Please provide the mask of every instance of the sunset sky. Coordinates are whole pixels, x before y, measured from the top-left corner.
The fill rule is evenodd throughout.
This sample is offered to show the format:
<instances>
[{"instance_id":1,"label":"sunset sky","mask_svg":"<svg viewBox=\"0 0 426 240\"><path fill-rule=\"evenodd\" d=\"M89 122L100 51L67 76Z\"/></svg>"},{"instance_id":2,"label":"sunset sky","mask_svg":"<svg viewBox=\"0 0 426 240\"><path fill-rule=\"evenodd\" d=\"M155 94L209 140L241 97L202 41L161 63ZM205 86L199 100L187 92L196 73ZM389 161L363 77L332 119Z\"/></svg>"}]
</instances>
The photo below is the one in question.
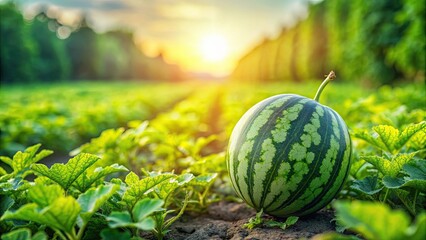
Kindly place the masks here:
<instances>
[{"instance_id":1,"label":"sunset sky","mask_svg":"<svg viewBox=\"0 0 426 240\"><path fill-rule=\"evenodd\" d=\"M136 41L148 56L156 56L161 51L168 62L178 64L185 70L200 72L207 72L222 75L230 73L240 57L265 37L275 37L280 31L283 26L294 24L297 19L304 18L307 14L306 6L309 0L194 0L15 0L25 9L26 15L31 15L31 10L42 3L48 4L61 12L60 19L67 24L71 24L84 13L88 16L89 22L94 29L100 32L118 28L126 28L135 32Z\"/></svg>"}]
</instances>

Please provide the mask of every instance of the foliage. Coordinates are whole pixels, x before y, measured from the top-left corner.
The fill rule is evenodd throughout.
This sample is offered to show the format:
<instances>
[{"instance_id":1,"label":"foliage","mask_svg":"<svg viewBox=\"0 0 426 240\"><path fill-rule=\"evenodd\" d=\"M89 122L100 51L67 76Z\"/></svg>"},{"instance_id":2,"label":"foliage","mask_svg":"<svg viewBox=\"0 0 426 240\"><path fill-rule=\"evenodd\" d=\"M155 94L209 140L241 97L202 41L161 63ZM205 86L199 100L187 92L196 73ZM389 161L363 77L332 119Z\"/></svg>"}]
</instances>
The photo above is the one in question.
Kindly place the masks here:
<instances>
[{"instance_id":1,"label":"foliage","mask_svg":"<svg viewBox=\"0 0 426 240\"><path fill-rule=\"evenodd\" d=\"M426 35L424 30L426 13L424 4L416 0L393 1L383 0L366 2L362 0L347 1L333 0L325 0L309 5L309 15L305 18L299 19L298 23L291 27L285 27L276 38L263 40L241 58L232 75L233 79L249 82L294 81L320 78L327 71L326 66L330 67L338 72L339 76L346 80L365 80L371 84L380 85L394 83L402 79L409 81L424 80L425 50Z\"/></svg>"},{"instance_id":2,"label":"foliage","mask_svg":"<svg viewBox=\"0 0 426 240\"><path fill-rule=\"evenodd\" d=\"M124 126L131 120L149 118L184 96L190 91L191 87L187 86L175 86L174 91L169 93L167 98L163 97L164 86L160 85L128 83L127 85L120 83L112 83L107 86L101 83L94 83L83 82L76 84L57 84L53 86L41 85L30 86L31 94L27 93L28 87L2 87L1 92L2 97L0 101L0 126L2 130L2 136L0 140L0 153L11 156L14 152L23 150L28 146L39 143L57 151L65 152L69 151L93 137L98 136L100 132L111 127ZM154 94L152 96L146 93Z\"/></svg>"},{"instance_id":3,"label":"foliage","mask_svg":"<svg viewBox=\"0 0 426 240\"><path fill-rule=\"evenodd\" d=\"M422 213L417 217L415 222L411 222L410 217L403 210L392 210L385 204L377 202L372 203L370 202L354 201L350 202L346 201L339 201L334 204L336 211L336 215L337 221L348 229L356 232L362 235L363 238L368 239L417 239L419 240L424 238L425 231L424 227L426 223L426 214Z\"/></svg>"},{"instance_id":4,"label":"foliage","mask_svg":"<svg viewBox=\"0 0 426 240\"><path fill-rule=\"evenodd\" d=\"M426 183L426 176L424 172L426 167L424 159L417 158L416 156L424 156L424 152L426 148L426 139L425 135L426 121L415 124L411 124L402 129L398 129L391 126L381 125L373 127L373 134L366 131L359 131L355 133L355 136L367 142L372 148L368 149L369 154L359 156L357 162L360 163L355 174L357 180L353 180L351 188L358 194L358 198L373 199L388 203L392 206L402 206L415 217L422 210L425 203ZM363 170L362 166L367 166ZM362 174L359 172L366 172Z\"/></svg>"},{"instance_id":5,"label":"foliage","mask_svg":"<svg viewBox=\"0 0 426 240\"><path fill-rule=\"evenodd\" d=\"M266 219L262 217L263 213L263 212L262 208L256 215L255 217L249 219L249 222L243 225L243 227L250 229L261 226L270 227L278 227L283 230L284 230L293 225L296 224L299 218L295 216L291 216L286 218L285 222L278 221L271 219Z\"/></svg>"},{"instance_id":6,"label":"foliage","mask_svg":"<svg viewBox=\"0 0 426 240\"><path fill-rule=\"evenodd\" d=\"M4 145L10 147L18 142L22 151L8 157L1 157L0 180L0 228L4 238L23 236L28 239L76 238L85 239L127 239L139 237L139 233L153 220L156 226L149 231L158 238L166 237L171 225L189 210L195 213L205 210L210 203L224 199L235 199L226 170L224 152L232 128L244 112L255 103L267 97L284 92L290 92L313 97L317 84L307 83L302 87L296 84L253 86L241 84L217 85L213 84L193 85L161 85L156 87L144 84L145 93L135 84L113 84L109 85L80 83L81 90L67 90L68 85L32 85L30 93L22 88L10 87L2 88L1 111L0 117L8 120L1 122L2 144L9 139L16 139ZM338 198L346 200L363 200L374 206L403 210L408 220L407 230L414 231L414 222L421 223L426 199L424 190L425 174L424 120L426 116L423 85L414 84L396 87L384 86L374 91L351 84L330 85L330 90L321 100L326 105L334 109L345 119L352 137L354 150L350 175ZM92 136L98 136L72 152L73 158L66 163L57 163L49 167L42 165L43 158L51 155L52 151L40 150L40 144L24 150L23 146L46 140L64 147L74 136L75 131L86 136L79 142L84 142ZM137 218L141 202L147 203L152 200L158 203L153 212L145 218ZM287 227L290 223L281 222L269 216L258 216L262 226ZM57 207L61 204L61 213L67 212L70 216L63 220L52 223L48 220L57 216ZM342 222L344 226L351 226L350 230L362 234L364 230ZM113 228L116 219L127 226ZM345 237L333 232L332 237ZM357 220L361 225L365 225L364 220ZM19 142L18 138L32 140ZM33 132L47 134L42 137ZM142 228L137 227L140 222L144 223ZM75 172L66 171L75 167ZM354 235L344 238L355 239Z\"/></svg>"}]
</instances>

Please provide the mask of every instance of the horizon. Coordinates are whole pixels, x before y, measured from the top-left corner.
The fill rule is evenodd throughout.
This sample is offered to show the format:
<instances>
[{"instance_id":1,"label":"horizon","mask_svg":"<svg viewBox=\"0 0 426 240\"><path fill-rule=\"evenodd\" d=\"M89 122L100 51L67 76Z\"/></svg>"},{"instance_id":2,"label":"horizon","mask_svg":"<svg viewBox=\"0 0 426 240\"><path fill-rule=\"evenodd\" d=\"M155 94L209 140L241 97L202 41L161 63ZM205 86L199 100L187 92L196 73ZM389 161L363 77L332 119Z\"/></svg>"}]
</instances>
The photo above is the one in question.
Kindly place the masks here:
<instances>
[{"instance_id":1,"label":"horizon","mask_svg":"<svg viewBox=\"0 0 426 240\"><path fill-rule=\"evenodd\" d=\"M277 1L273 0L263 1L241 1L229 3L222 0L214 0L196 1L188 0L180 1L164 0L152 2L138 2L130 0L111 1L90 0L86 1L42 0L33 1L25 0L11 1L19 5L27 19L31 19L40 11L41 7L47 6L47 11L65 25L72 26L85 17L90 27L99 33L120 29L128 30L134 33L134 42L147 57L155 57L161 54L167 63L178 65L183 71L191 73L206 73L214 77L223 77L232 73L239 59L265 38L270 39L276 37L284 27L290 27L307 16L307 8L309 3L314 3L319 1L299 0ZM9 1L0 0L1 4Z\"/></svg>"}]
</instances>

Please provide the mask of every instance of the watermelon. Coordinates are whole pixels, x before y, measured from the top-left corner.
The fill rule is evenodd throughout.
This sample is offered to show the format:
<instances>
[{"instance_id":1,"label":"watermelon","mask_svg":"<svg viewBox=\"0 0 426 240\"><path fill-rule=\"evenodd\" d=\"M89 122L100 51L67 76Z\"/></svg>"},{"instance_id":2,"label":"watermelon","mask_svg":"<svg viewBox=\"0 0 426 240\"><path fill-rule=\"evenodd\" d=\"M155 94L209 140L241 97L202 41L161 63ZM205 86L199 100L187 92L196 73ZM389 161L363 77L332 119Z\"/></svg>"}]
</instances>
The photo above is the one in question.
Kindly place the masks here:
<instances>
[{"instance_id":1,"label":"watermelon","mask_svg":"<svg viewBox=\"0 0 426 240\"><path fill-rule=\"evenodd\" d=\"M246 203L259 211L263 208L264 212L277 217L300 216L311 214L323 208L339 193L348 175L352 150L350 137L347 126L339 114L332 109L319 103L318 99L325 85L336 76L331 72L320 87L314 100L294 94L281 94L266 99L258 103L246 112L238 122L232 131L226 155L228 171L234 190Z\"/></svg>"}]
</instances>

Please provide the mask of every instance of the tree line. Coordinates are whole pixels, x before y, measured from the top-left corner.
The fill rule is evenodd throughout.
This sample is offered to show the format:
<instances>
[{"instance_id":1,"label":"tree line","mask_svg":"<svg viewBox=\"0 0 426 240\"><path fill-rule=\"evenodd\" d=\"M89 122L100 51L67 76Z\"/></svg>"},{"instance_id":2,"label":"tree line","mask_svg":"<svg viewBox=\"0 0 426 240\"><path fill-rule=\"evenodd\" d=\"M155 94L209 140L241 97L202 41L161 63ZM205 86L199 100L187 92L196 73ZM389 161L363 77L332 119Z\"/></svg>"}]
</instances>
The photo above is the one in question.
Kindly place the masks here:
<instances>
[{"instance_id":1,"label":"tree line","mask_svg":"<svg viewBox=\"0 0 426 240\"><path fill-rule=\"evenodd\" d=\"M150 58L143 54L133 41L133 32L122 30L111 31L104 33L97 33L89 26L84 17L76 29L66 28L58 20L47 15L45 9L40 11L31 21L25 20L21 12L14 3L10 2L0 5L0 14L1 18L0 25L0 78L2 83L22 83L38 81L52 82L84 79L88 80L141 79L150 79L170 81L178 81L184 78L183 73L178 66L166 63L160 54L157 58ZM58 38L60 31L65 29L72 32L64 39Z\"/></svg>"},{"instance_id":2,"label":"tree line","mask_svg":"<svg viewBox=\"0 0 426 240\"><path fill-rule=\"evenodd\" d=\"M283 28L279 36L274 39L265 39L240 59L232 75L232 79L249 82L298 81L321 78L327 72L332 69L338 73L340 78L348 80L363 80L375 84L387 84L403 80L409 81L424 80L425 74L425 50L426 44L425 29L425 21L426 17L424 1L410 0L378 0L374 1L356 0L347 1L335 0L325 0L317 4L310 5L308 18L289 28Z\"/></svg>"}]
</instances>

